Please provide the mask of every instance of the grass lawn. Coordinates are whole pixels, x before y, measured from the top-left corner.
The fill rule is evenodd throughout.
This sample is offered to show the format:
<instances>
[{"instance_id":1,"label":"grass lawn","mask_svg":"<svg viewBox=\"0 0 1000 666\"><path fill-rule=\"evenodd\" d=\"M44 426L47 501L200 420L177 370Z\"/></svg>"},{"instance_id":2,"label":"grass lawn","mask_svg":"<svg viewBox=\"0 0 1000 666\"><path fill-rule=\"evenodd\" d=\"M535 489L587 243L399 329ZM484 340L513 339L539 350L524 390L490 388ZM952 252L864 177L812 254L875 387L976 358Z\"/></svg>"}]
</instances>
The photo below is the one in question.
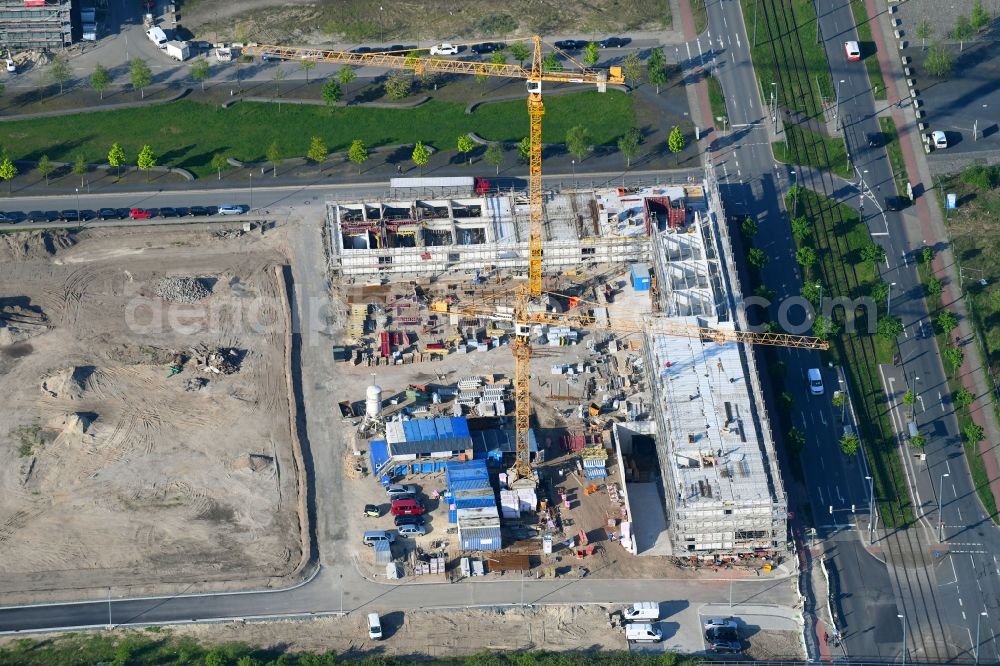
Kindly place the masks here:
<instances>
[{"instance_id":1,"label":"grass lawn","mask_svg":"<svg viewBox=\"0 0 1000 666\"><path fill-rule=\"evenodd\" d=\"M997 501L993 494L989 484L989 477L978 446L963 438L963 446L976 492L987 513L994 521L998 523ZM954 404L960 432L964 432L965 428L974 423L968 408L960 408ZM932 317L943 308L941 295L926 294L928 310ZM922 283L926 286L932 277L931 267L925 261L919 261L917 265L918 274ZM949 393L953 396L962 386L960 379L950 373L947 378ZM939 350L944 349L951 341L948 335L938 331L935 336ZM945 363L946 373L948 368Z\"/></svg>"},{"instance_id":2,"label":"grass lawn","mask_svg":"<svg viewBox=\"0 0 1000 666\"><path fill-rule=\"evenodd\" d=\"M696 33L699 35L705 31L708 25L708 19L706 7L706 0L690 0L690 5L695 24Z\"/></svg>"},{"instance_id":3,"label":"grass lawn","mask_svg":"<svg viewBox=\"0 0 1000 666\"><path fill-rule=\"evenodd\" d=\"M716 77L709 75L706 78L713 122L716 129L725 129L728 124L728 114L723 91L720 83Z\"/></svg>"},{"instance_id":4,"label":"grass lawn","mask_svg":"<svg viewBox=\"0 0 1000 666\"><path fill-rule=\"evenodd\" d=\"M851 173L848 167L846 148L843 139L838 137L830 138L814 132L801 125L787 124L784 131L785 140L774 142L773 147L775 159L787 163L829 170L840 177L849 178ZM826 151L819 150L820 144L825 144Z\"/></svg>"},{"instance_id":5,"label":"grass lawn","mask_svg":"<svg viewBox=\"0 0 1000 666\"><path fill-rule=\"evenodd\" d=\"M778 104L810 116L820 116L822 109L821 101L817 99L817 93L825 99L833 98L833 84L829 72L829 65L823 46L816 43L815 35L817 18L812 0L779 0L777 4L782 8L784 16L794 17L794 30L783 29L784 21L772 16L765 16L764 4L753 0L740 0L749 38L752 42L756 31L756 41L752 46L752 59L761 89L769 90L772 82L779 82ZM784 77L779 77L778 68L786 69L795 66L790 62L776 62L769 40L768 19L770 19L771 33L787 45L784 51L778 46L774 46L780 59L782 52L803 52L806 69L802 77L791 71ZM782 81L790 81L791 89L786 89Z\"/></svg>"},{"instance_id":6,"label":"grass lawn","mask_svg":"<svg viewBox=\"0 0 1000 666\"><path fill-rule=\"evenodd\" d=\"M871 23L864 5L864 0L851 0L851 7L855 21L863 57L875 98L881 100L886 99L886 88L878 61L876 48L871 29Z\"/></svg>"},{"instance_id":7,"label":"grass lawn","mask_svg":"<svg viewBox=\"0 0 1000 666\"><path fill-rule=\"evenodd\" d=\"M888 417L886 398L881 386L877 367L878 363L892 363L893 343L868 332L867 322L858 317L855 333L846 332L843 307L831 313L841 332L832 338L830 354L833 362L842 366L848 378L855 409L858 415L861 437L872 470L883 523L887 527L903 526L913 521L914 517L901 461ZM879 276L872 264L861 259L859 251L871 241L868 229L854 210L804 188L799 188L798 195L789 194L785 204L794 216L806 216L812 224L813 234L808 238L796 241L797 247L812 246L817 253L817 263L803 270L805 283L816 282L823 284L823 299L840 297L857 298L867 295ZM845 240L846 251L827 243L827 235ZM852 344L848 336L855 337L860 344ZM874 359L868 350L874 346Z\"/></svg>"},{"instance_id":8,"label":"grass lawn","mask_svg":"<svg viewBox=\"0 0 1000 666\"><path fill-rule=\"evenodd\" d=\"M898 194L906 197L907 185L909 179L902 153L899 137L893 118L888 117L879 117L879 122L886 144L887 153Z\"/></svg>"},{"instance_id":9,"label":"grass lawn","mask_svg":"<svg viewBox=\"0 0 1000 666\"><path fill-rule=\"evenodd\" d=\"M151 145L160 165L187 168L200 177L211 175L210 159L217 151L243 161L264 161L267 147L276 140L283 158L305 156L312 136L323 137L331 151L344 151L353 139L362 139L371 147L412 143L419 140L440 150L454 150L458 136L472 131L489 140L516 142L528 134L528 117L523 100L481 104L473 114L464 114L465 104L434 101L412 109L390 109L355 107L328 108L315 106L261 103L241 103L229 108L184 100L164 105L3 123L0 127L0 143L14 160L37 160L45 153L51 160L72 162L79 153L90 163L104 163L111 144L120 142L131 164L143 144ZM562 144L569 129L578 124L588 128L594 145L613 144L621 134L636 123L632 97L616 91L602 93L592 91L547 97L543 141Z\"/></svg>"}]
</instances>

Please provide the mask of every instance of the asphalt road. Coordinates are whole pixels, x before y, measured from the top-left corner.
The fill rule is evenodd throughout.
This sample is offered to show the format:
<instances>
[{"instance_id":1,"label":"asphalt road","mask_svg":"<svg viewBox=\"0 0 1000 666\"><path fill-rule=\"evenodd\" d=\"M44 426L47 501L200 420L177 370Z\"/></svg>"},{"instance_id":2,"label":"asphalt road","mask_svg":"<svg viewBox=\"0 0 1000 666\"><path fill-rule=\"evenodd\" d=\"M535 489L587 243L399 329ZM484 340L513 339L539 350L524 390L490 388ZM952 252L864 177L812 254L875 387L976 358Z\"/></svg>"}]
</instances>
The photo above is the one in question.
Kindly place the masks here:
<instances>
[{"instance_id":1,"label":"asphalt road","mask_svg":"<svg viewBox=\"0 0 1000 666\"><path fill-rule=\"evenodd\" d=\"M871 89L863 63L846 61L842 42L857 38L848 0L833 0L821 4L820 24L835 87L839 86L839 115L857 173L876 201L866 198L863 209L872 237L884 247L888 258L881 277L891 285L891 313L901 318L906 331L899 341L902 369L884 368L883 383L893 405L894 428L903 433L906 427L901 398L909 386L917 394L916 423L929 437L926 462L917 461L905 450L903 460L921 519L917 527L883 536L880 542L885 550L900 615L894 629L882 623L888 633L902 632L902 622L906 622L908 651L925 659L944 661L956 658L971 659L979 612L995 609L1000 597L1000 576L983 577L983 571L997 572L994 552L1000 552L1000 535L981 510L963 455L957 422L950 403L942 365L930 329L930 320L914 261L925 241L902 213L883 213L877 209L886 194L894 194L894 184L885 149L867 147L866 135L879 131ZM956 536L949 555L931 556L927 553L933 544L939 486L945 489L945 527L945 542ZM1000 657L993 633L1000 628L1000 612L982 620L980 659L995 661ZM854 632L846 639L852 655L856 644L868 641ZM942 474L948 474L947 484L938 485ZM861 199L852 197L847 203L855 204Z\"/></svg>"}]
</instances>

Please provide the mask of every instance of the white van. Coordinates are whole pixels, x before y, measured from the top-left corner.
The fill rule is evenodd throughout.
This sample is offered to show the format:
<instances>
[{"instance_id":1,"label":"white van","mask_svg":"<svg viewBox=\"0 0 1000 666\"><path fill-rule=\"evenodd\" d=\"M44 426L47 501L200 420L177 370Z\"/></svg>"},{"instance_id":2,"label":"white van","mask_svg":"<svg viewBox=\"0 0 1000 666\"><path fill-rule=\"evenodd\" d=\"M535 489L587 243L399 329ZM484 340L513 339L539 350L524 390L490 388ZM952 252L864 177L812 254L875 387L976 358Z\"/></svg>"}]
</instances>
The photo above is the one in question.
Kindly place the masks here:
<instances>
[{"instance_id":1,"label":"white van","mask_svg":"<svg viewBox=\"0 0 1000 666\"><path fill-rule=\"evenodd\" d=\"M807 379L811 395L819 396L824 394L824 387L821 373L819 368L810 368L807 372Z\"/></svg>"},{"instance_id":2,"label":"white van","mask_svg":"<svg viewBox=\"0 0 1000 666\"><path fill-rule=\"evenodd\" d=\"M659 606L658 602L637 602L623 611L624 618L628 621L657 621L660 619Z\"/></svg>"},{"instance_id":3,"label":"white van","mask_svg":"<svg viewBox=\"0 0 1000 666\"><path fill-rule=\"evenodd\" d=\"M376 613L370 613L367 615L368 633L370 640L382 640L382 633L379 615Z\"/></svg>"},{"instance_id":4,"label":"white van","mask_svg":"<svg viewBox=\"0 0 1000 666\"><path fill-rule=\"evenodd\" d=\"M652 624L628 624L626 627L626 637L627 641L636 642L659 642L662 637L660 630L654 628Z\"/></svg>"},{"instance_id":5,"label":"white van","mask_svg":"<svg viewBox=\"0 0 1000 666\"><path fill-rule=\"evenodd\" d=\"M373 547L376 542L385 542L392 543L396 539L392 532L377 530L365 531L363 537L363 543L368 546Z\"/></svg>"}]
</instances>

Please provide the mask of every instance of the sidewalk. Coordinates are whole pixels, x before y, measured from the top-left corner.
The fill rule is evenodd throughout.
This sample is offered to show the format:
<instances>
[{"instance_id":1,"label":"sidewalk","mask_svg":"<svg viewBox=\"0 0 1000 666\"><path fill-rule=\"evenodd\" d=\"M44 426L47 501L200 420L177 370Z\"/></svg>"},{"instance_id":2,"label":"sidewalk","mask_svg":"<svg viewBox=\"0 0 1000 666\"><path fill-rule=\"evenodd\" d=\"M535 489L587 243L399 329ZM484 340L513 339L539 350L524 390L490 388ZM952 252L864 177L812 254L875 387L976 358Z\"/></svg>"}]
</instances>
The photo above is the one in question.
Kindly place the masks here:
<instances>
[{"instance_id":1,"label":"sidewalk","mask_svg":"<svg viewBox=\"0 0 1000 666\"><path fill-rule=\"evenodd\" d=\"M882 20L884 0L865 0L868 15L878 27L873 33L883 77L893 83L888 86L886 103L898 130L904 160L916 197L915 206L920 222L921 239L947 239L948 235L938 200L933 187L933 178L923 151L923 144L911 106L903 110L895 106L898 101L909 97L890 26ZM997 423L992 403L992 387L983 369L984 361L977 346L967 346L964 363L960 371L964 387L977 397L970 408L973 421L985 429L985 438L978 445L994 497L1000 499L1000 450L990 442L1000 442L1000 427ZM942 299L959 316L959 326L955 334L964 339L975 339L971 322L961 292L961 287L952 250L949 245L936 253L932 266L934 272L944 284ZM922 240L913 249L925 244Z\"/></svg>"}]
</instances>

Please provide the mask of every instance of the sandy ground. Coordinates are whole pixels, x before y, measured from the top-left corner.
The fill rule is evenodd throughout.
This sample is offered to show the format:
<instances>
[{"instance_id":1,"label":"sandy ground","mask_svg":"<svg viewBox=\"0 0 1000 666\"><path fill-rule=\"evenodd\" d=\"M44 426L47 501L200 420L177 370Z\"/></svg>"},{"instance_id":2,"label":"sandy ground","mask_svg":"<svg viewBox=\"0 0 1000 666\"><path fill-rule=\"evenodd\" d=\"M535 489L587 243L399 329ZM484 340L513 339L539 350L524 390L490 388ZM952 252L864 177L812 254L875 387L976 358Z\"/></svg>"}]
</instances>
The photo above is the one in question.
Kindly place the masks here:
<instances>
[{"instance_id":1,"label":"sandy ground","mask_svg":"<svg viewBox=\"0 0 1000 666\"><path fill-rule=\"evenodd\" d=\"M0 599L10 601L43 591L114 587L116 594L150 590L151 585L246 579L248 585L293 571L300 559L295 468L292 458L285 362L285 317L276 267L285 263L279 238L262 238L256 234L223 240L204 228L125 228L70 235L5 235L0 238L0 301L44 315L44 325L22 326L9 319L0 336L0 356L0 390L7 397L0 424ZM168 302L156 296L154 284L165 275L197 276L212 292L193 306ZM241 369L234 375L217 375L196 367L193 346L236 349ZM177 351L192 356L178 376L168 377ZM208 379L203 389L189 390L191 380Z\"/></svg>"}]
</instances>

